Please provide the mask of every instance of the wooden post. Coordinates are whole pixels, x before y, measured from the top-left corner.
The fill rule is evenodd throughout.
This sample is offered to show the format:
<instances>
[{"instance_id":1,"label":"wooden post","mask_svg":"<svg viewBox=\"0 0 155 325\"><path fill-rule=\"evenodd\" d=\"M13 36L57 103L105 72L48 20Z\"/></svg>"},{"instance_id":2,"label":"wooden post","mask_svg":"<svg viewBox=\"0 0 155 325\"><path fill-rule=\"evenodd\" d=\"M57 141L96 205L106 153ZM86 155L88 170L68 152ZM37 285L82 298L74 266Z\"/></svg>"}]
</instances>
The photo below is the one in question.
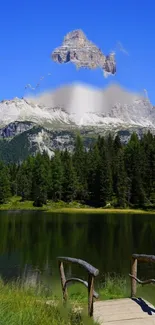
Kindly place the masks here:
<instances>
[{"instance_id":1,"label":"wooden post","mask_svg":"<svg viewBox=\"0 0 155 325\"><path fill-rule=\"evenodd\" d=\"M59 268L61 281L63 296L63 302L66 303L67 299L67 294L66 279L64 269L63 262L59 262Z\"/></svg>"},{"instance_id":2,"label":"wooden post","mask_svg":"<svg viewBox=\"0 0 155 325\"><path fill-rule=\"evenodd\" d=\"M137 277L137 259L136 259L132 257L131 273L131 275L134 275L132 276ZM131 297L135 297L136 296L137 284L135 279L133 278L131 278Z\"/></svg>"},{"instance_id":3,"label":"wooden post","mask_svg":"<svg viewBox=\"0 0 155 325\"><path fill-rule=\"evenodd\" d=\"M91 318L93 315L93 297L98 298L98 294L94 291L94 278L99 274L99 270L95 268L90 264L83 260L69 257L60 257L62 256L58 257L59 264L59 268L61 280L62 289L63 293L63 301L66 302L67 300L67 284L70 282L74 281L83 283L87 288L88 286L88 314ZM77 278L71 278L66 280L63 263L65 263L65 262L77 264L82 266L87 270L88 274L88 284L87 282Z\"/></svg>"},{"instance_id":4,"label":"wooden post","mask_svg":"<svg viewBox=\"0 0 155 325\"><path fill-rule=\"evenodd\" d=\"M93 299L94 283L94 276L92 276L89 272L88 277L88 314L91 318L93 315Z\"/></svg>"}]
</instances>

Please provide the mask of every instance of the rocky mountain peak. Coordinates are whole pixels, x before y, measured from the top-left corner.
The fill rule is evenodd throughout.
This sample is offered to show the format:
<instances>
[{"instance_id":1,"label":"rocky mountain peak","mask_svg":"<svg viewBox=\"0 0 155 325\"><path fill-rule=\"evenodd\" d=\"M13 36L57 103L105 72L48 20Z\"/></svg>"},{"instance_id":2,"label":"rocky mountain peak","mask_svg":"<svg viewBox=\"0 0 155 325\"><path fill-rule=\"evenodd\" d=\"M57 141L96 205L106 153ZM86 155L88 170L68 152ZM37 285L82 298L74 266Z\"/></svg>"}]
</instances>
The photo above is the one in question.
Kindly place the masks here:
<instances>
[{"instance_id":1,"label":"rocky mountain peak","mask_svg":"<svg viewBox=\"0 0 155 325\"><path fill-rule=\"evenodd\" d=\"M95 68L100 68L103 70L104 74L110 74L114 75L116 72L116 66L115 57L114 53L110 53L109 55L104 55L100 49L94 44L90 41L88 40L86 36L82 30L76 30L69 32L64 38L62 45L54 50L51 55L53 60L54 61L58 63L66 63L70 62L76 65L76 67L81 68L81 67L86 68L94 69Z\"/></svg>"},{"instance_id":2,"label":"rocky mountain peak","mask_svg":"<svg viewBox=\"0 0 155 325\"><path fill-rule=\"evenodd\" d=\"M75 43L76 46L77 44L80 48L80 46L84 46L84 45L87 40L87 39L85 35L82 30L75 30L73 31L68 33L64 38L63 45L67 45L68 43L70 46L70 42Z\"/></svg>"}]
</instances>

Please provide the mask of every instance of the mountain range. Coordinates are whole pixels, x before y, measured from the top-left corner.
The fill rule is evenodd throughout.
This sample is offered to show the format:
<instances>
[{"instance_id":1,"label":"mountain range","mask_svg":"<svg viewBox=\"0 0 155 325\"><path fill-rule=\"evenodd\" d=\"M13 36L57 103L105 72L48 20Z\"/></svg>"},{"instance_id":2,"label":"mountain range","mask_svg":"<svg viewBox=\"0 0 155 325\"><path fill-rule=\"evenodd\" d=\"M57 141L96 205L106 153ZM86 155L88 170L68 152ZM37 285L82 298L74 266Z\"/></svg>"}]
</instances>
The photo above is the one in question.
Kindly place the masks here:
<instances>
[{"instance_id":1,"label":"mountain range","mask_svg":"<svg viewBox=\"0 0 155 325\"><path fill-rule=\"evenodd\" d=\"M34 154L38 151L46 150L51 157L56 148L63 150L67 147L71 152L74 146L74 142L77 131L81 133L86 147L93 141L98 134L106 135L110 132L114 134L119 133L123 142L127 142L132 132L136 131L140 136L148 130L155 134L155 109L149 100L145 95L130 92L124 89L117 84L113 84L103 89L94 88L84 84L76 84L64 86L55 90L46 92L35 96L28 96L25 98L15 98L11 100L4 100L0 102L0 158L6 161L20 161L26 158L30 154Z\"/></svg>"}]
</instances>

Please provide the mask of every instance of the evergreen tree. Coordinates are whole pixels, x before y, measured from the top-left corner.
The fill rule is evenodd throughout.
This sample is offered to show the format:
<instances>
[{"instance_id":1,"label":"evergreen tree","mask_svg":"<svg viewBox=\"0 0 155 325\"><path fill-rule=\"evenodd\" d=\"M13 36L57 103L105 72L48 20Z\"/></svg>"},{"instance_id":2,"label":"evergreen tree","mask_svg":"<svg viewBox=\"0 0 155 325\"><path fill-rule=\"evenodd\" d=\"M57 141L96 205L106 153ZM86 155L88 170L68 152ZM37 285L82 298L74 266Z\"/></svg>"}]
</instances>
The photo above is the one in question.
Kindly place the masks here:
<instances>
[{"instance_id":1,"label":"evergreen tree","mask_svg":"<svg viewBox=\"0 0 155 325\"><path fill-rule=\"evenodd\" d=\"M51 197L54 201L61 200L62 195L62 191L63 173L63 169L60 152L56 150L55 155L51 162L51 176L52 174L51 181Z\"/></svg>"},{"instance_id":2,"label":"evergreen tree","mask_svg":"<svg viewBox=\"0 0 155 325\"><path fill-rule=\"evenodd\" d=\"M114 149L114 142L113 138L111 134L109 134L106 142L106 146L107 150L108 160L110 164L110 167L113 173L113 162L115 154Z\"/></svg>"},{"instance_id":3,"label":"evergreen tree","mask_svg":"<svg viewBox=\"0 0 155 325\"><path fill-rule=\"evenodd\" d=\"M77 136L75 145L75 149L73 153L56 151L55 156L50 159L47 153L44 150L43 154L38 153L35 157L29 157L24 161L18 165L14 164L5 165L4 163L0 163L0 203L4 202L10 194L10 188L12 195L20 195L23 200L34 200L34 205L41 206L46 202L48 198L56 201L61 199L67 202L74 200L80 200L95 206L105 206L107 202L111 202L115 194L115 201L117 200L118 206L125 207L127 204L135 206L143 206L145 203L150 204L155 204L155 137L149 132L139 140L137 134L133 133L127 145L122 145L118 134L113 141L111 134L105 138L99 136L95 144L87 152L84 148L83 142L81 137Z\"/></svg>"},{"instance_id":4,"label":"evergreen tree","mask_svg":"<svg viewBox=\"0 0 155 325\"><path fill-rule=\"evenodd\" d=\"M102 152L105 148L105 140L103 136L102 138L99 134L97 141L98 151L99 149L100 154L102 154Z\"/></svg>"},{"instance_id":5,"label":"evergreen tree","mask_svg":"<svg viewBox=\"0 0 155 325\"><path fill-rule=\"evenodd\" d=\"M148 133L144 135L140 142L141 144L143 158L142 173L142 177L146 195L147 197L148 202L152 203L151 202L154 196L155 190L155 143L153 135L149 131Z\"/></svg>"},{"instance_id":6,"label":"evergreen tree","mask_svg":"<svg viewBox=\"0 0 155 325\"><path fill-rule=\"evenodd\" d=\"M116 196L117 190L117 174L119 158L120 148L121 150L122 146L119 135L116 135L116 136L113 142L113 162L112 167L113 183L113 191L115 194Z\"/></svg>"},{"instance_id":7,"label":"evergreen tree","mask_svg":"<svg viewBox=\"0 0 155 325\"><path fill-rule=\"evenodd\" d=\"M63 173L62 192L62 199L66 202L70 202L76 198L76 193L77 181L75 172L72 161L72 158L70 154L66 149L65 152L63 154Z\"/></svg>"},{"instance_id":8,"label":"evergreen tree","mask_svg":"<svg viewBox=\"0 0 155 325\"><path fill-rule=\"evenodd\" d=\"M44 159L40 153L38 153L35 158L33 172L33 194L34 206L41 206L44 204L46 204L47 198L48 189L49 177L50 170L47 170L47 166Z\"/></svg>"},{"instance_id":9,"label":"evergreen tree","mask_svg":"<svg viewBox=\"0 0 155 325\"><path fill-rule=\"evenodd\" d=\"M27 200L31 200L32 198L32 187L33 169L33 165L34 161L33 157L28 157L26 161L24 161L18 169L17 178L16 177L17 187L17 193L22 197L22 201Z\"/></svg>"},{"instance_id":10,"label":"evergreen tree","mask_svg":"<svg viewBox=\"0 0 155 325\"><path fill-rule=\"evenodd\" d=\"M99 164L98 169L99 174L98 174L99 194L98 201L98 205L103 206L105 206L112 198L112 191L113 193L112 186L112 177L111 158L108 151L108 145L104 138L99 136L97 142L97 144L100 156Z\"/></svg>"},{"instance_id":11,"label":"evergreen tree","mask_svg":"<svg viewBox=\"0 0 155 325\"><path fill-rule=\"evenodd\" d=\"M131 188L130 199L131 204L132 204L140 206L144 204L146 196L145 193L143 185L142 176L142 170L143 158L141 149L140 144L140 142L136 133L132 133L130 140L127 145L125 149L125 161L127 173L128 176L131 184Z\"/></svg>"},{"instance_id":12,"label":"evergreen tree","mask_svg":"<svg viewBox=\"0 0 155 325\"><path fill-rule=\"evenodd\" d=\"M155 137L153 137L152 148L150 158L151 164L150 162L151 174L151 186L149 199L151 202L151 203L155 205Z\"/></svg>"},{"instance_id":13,"label":"evergreen tree","mask_svg":"<svg viewBox=\"0 0 155 325\"><path fill-rule=\"evenodd\" d=\"M46 182L47 194L47 198L51 199L52 182L52 174L51 163L53 159L53 156L51 159L48 154L44 149L42 156L43 159L42 160L43 166L44 164L44 169L46 169Z\"/></svg>"},{"instance_id":14,"label":"evergreen tree","mask_svg":"<svg viewBox=\"0 0 155 325\"><path fill-rule=\"evenodd\" d=\"M100 171L99 175L100 193L100 198L99 203L101 206L105 206L106 204L107 203L111 201L112 197L112 173L110 163L107 156L106 152L105 150L104 155L102 151L102 154L100 160Z\"/></svg>"},{"instance_id":15,"label":"evergreen tree","mask_svg":"<svg viewBox=\"0 0 155 325\"><path fill-rule=\"evenodd\" d=\"M13 196L17 195L18 188L17 185L17 176L19 168L19 166L17 164L13 163L8 165L9 170L10 180L11 195Z\"/></svg>"},{"instance_id":16,"label":"evergreen tree","mask_svg":"<svg viewBox=\"0 0 155 325\"><path fill-rule=\"evenodd\" d=\"M85 153L82 137L79 135L77 135L75 143L75 148L73 154L73 165L76 173L77 181L76 196L78 200L82 200L86 199L87 195L87 185L86 166L86 151Z\"/></svg>"},{"instance_id":17,"label":"evergreen tree","mask_svg":"<svg viewBox=\"0 0 155 325\"><path fill-rule=\"evenodd\" d=\"M124 160L124 155L123 150L120 149L118 154L117 157L118 158L117 163L116 171L117 189L117 198L118 206L121 207L125 208L127 203L128 193L128 186L127 177L125 169Z\"/></svg>"},{"instance_id":18,"label":"evergreen tree","mask_svg":"<svg viewBox=\"0 0 155 325\"><path fill-rule=\"evenodd\" d=\"M25 162L24 162L19 169L17 176L17 190L18 196L19 194L22 198L22 201L30 199L31 188L29 187L30 183L30 179L27 177L26 170Z\"/></svg>"},{"instance_id":19,"label":"evergreen tree","mask_svg":"<svg viewBox=\"0 0 155 325\"><path fill-rule=\"evenodd\" d=\"M98 147L97 143L96 143L93 148L88 153L88 162L87 166L88 170L87 178L88 186L88 195L89 201L91 205L99 205L100 189L100 156Z\"/></svg>"},{"instance_id":20,"label":"evergreen tree","mask_svg":"<svg viewBox=\"0 0 155 325\"><path fill-rule=\"evenodd\" d=\"M0 204L5 203L6 199L11 195L10 182L10 178L9 171L8 167L3 164L5 163L0 162Z\"/></svg>"},{"instance_id":21,"label":"evergreen tree","mask_svg":"<svg viewBox=\"0 0 155 325\"><path fill-rule=\"evenodd\" d=\"M118 150L122 148L122 146L120 138L118 134L117 134L114 140L113 146L115 153L119 151Z\"/></svg>"}]
</instances>

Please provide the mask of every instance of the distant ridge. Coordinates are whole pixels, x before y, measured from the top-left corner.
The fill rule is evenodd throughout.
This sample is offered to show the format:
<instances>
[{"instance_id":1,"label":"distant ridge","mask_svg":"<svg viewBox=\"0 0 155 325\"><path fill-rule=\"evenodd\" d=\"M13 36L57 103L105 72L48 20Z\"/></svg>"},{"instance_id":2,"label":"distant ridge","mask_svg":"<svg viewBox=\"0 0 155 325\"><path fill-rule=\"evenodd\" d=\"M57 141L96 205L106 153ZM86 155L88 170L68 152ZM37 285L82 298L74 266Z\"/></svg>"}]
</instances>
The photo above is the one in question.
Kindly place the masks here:
<instances>
[{"instance_id":1,"label":"distant ridge","mask_svg":"<svg viewBox=\"0 0 155 325\"><path fill-rule=\"evenodd\" d=\"M46 151L51 158L54 154L55 149L72 151L74 147L76 132L79 131L83 137L86 149L99 134L106 136L110 131L112 135L119 134L122 142L127 143L132 132L135 131L140 137L149 130L155 135L155 109L147 98L139 94L133 93L124 89L117 84L113 84L108 87L101 89L83 84L75 83L71 85L66 85L51 91L45 92L35 97L19 98L15 98L12 100L5 100L0 102L0 159L11 162L19 162L25 159L29 155L33 155L37 152L41 152Z\"/></svg>"},{"instance_id":2,"label":"distant ridge","mask_svg":"<svg viewBox=\"0 0 155 325\"><path fill-rule=\"evenodd\" d=\"M155 123L155 115L153 107L149 100L140 94L129 92L121 87L117 84L113 84L103 89L92 87L85 84L74 83L74 84L61 87L55 90L44 93L33 97L29 97L22 99L16 98L12 100L4 101L0 102L0 127L15 121L28 121L36 123L43 126L49 125L52 128L53 123L57 122L58 127L66 124L70 124L80 126L102 126L115 125L135 125L143 127L154 127Z\"/></svg>"}]
</instances>

